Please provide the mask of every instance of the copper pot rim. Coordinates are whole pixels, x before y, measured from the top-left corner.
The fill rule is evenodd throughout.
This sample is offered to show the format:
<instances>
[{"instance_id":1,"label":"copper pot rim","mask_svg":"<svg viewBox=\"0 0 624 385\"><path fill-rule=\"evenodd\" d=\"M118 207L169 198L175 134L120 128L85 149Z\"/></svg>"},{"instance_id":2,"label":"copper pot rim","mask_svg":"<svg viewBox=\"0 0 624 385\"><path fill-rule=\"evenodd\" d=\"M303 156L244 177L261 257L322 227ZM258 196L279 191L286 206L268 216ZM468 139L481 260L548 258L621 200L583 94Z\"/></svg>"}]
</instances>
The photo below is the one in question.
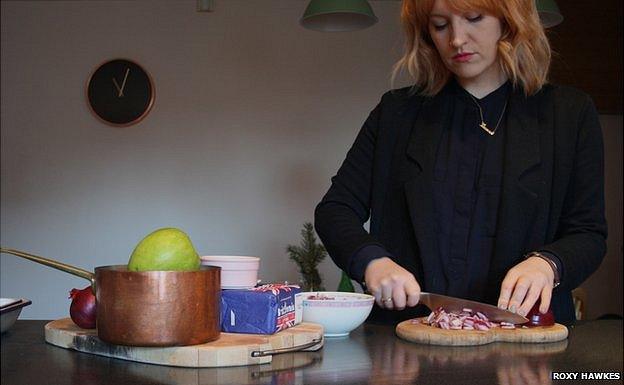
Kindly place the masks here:
<instances>
[{"instance_id":1,"label":"copper pot rim","mask_svg":"<svg viewBox=\"0 0 624 385\"><path fill-rule=\"evenodd\" d=\"M182 271L172 270L162 270L140 271L136 271L128 270L127 265L119 264L114 265L107 265L95 267L94 271L96 272L105 270L131 274L136 275L161 275L165 274L170 275L198 274L205 274L216 270L220 271L222 267L214 266L203 265L197 270Z\"/></svg>"}]
</instances>

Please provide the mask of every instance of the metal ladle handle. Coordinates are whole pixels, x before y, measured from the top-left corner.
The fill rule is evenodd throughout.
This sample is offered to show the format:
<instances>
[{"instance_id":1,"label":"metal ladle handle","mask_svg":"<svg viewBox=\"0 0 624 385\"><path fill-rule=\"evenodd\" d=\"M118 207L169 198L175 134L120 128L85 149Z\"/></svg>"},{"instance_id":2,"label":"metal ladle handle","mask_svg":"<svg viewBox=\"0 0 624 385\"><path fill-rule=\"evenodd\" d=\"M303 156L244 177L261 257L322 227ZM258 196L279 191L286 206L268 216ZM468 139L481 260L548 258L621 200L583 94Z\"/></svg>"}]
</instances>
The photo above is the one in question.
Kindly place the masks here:
<instances>
[{"instance_id":1,"label":"metal ladle handle","mask_svg":"<svg viewBox=\"0 0 624 385\"><path fill-rule=\"evenodd\" d=\"M78 268L61 262L13 249L7 249L0 247L0 253L11 254L20 257L45 265L71 274L88 280L90 281L92 290L95 295L95 274L83 269Z\"/></svg>"}]
</instances>

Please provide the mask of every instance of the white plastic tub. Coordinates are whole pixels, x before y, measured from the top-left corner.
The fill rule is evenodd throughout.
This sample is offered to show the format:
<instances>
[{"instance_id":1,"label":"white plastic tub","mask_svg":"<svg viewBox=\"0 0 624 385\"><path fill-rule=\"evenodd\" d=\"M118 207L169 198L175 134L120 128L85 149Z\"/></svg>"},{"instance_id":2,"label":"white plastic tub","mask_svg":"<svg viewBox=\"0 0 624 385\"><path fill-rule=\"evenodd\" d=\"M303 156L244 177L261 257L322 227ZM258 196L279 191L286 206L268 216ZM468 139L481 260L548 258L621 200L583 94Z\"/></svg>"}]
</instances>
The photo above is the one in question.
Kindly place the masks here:
<instances>
[{"instance_id":1,"label":"white plastic tub","mask_svg":"<svg viewBox=\"0 0 624 385\"><path fill-rule=\"evenodd\" d=\"M253 256L222 256L202 256L201 261L202 265L209 265L221 267L221 289L238 289L251 288L255 286L258 280L258 272L261 258Z\"/></svg>"}]
</instances>

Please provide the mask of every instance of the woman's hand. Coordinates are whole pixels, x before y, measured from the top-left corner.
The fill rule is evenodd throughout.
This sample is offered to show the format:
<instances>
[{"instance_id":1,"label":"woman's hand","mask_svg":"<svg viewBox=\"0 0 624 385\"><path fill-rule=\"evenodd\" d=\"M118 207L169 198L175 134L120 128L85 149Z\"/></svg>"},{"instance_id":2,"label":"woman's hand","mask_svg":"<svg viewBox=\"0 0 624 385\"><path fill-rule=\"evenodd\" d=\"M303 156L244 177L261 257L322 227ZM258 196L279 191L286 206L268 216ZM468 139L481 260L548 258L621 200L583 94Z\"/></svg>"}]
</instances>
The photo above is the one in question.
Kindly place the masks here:
<instances>
[{"instance_id":1,"label":"woman's hand","mask_svg":"<svg viewBox=\"0 0 624 385\"><path fill-rule=\"evenodd\" d=\"M408 271L387 257L372 260L368 265L365 271L365 281L369 292L373 295L378 306L388 309L403 310L406 306L413 307L418 303L421 289L414 276Z\"/></svg>"},{"instance_id":2,"label":"woman's hand","mask_svg":"<svg viewBox=\"0 0 624 385\"><path fill-rule=\"evenodd\" d=\"M549 310L552 293L554 278L554 273L549 263L538 257L530 257L510 269L502 282L500 295L498 301L498 308L507 309L520 315L525 316L536 302L539 297L541 300L539 311L543 314Z\"/></svg>"}]
</instances>

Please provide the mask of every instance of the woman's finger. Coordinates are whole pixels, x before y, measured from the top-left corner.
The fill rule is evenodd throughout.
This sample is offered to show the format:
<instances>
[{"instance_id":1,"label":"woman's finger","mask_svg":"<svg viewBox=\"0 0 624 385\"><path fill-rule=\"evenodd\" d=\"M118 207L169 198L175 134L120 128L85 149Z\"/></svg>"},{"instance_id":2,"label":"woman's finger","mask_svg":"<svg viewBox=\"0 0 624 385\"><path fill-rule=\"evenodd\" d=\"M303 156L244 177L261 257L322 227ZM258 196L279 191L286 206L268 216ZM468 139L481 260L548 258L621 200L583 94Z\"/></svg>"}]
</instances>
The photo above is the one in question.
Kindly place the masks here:
<instances>
[{"instance_id":1,"label":"woman's finger","mask_svg":"<svg viewBox=\"0 0 624 385\"><path fill-rule=\"evenodd\" d=\"M373 295L378 306L381 306L381 296L382 298L381 287L375 282L367 282L366 284L367 292L371 295Z\"/></svg>"},{"instance_id":2,"label":"woman's finger","mask_svg":"<svg viewBox=\"0 0 624 385\"><path fill-rule=\"evenodd\" d=\"M541 301L539 309L540 313L545 314L548 310L549 309L552 296L552 287L550 286L546 286L542 289L541 294Z\"/></svg>"},{"instance_id":3,"label":"woman's finger","mask_svg":"<svg viewBox=\"0 0 624 385\"><path fill-rule=\"evenodd\" d=\"M512 312L517 312L519 309L526 296L530 286L530 282L528 282L528 279L524 277L520 277L515 283L514 287L509 303L508 309Z\"/></svg>"},{"instance_id":4,"label":"woman's finger","mask_svg":"<svg viewBox=\"0 0 624 385\"><path fill-rule=\"evenodd\" d=\"M509 309L509 303L515 284L516 280L516 276L513 271L509 271L505 277L501 285L501 289L498 301L498 307L502 309Z\"/></svg>"},{"instance_id":5,"label":"woman's finger","mask_svg":"<svg viewBox=\"0 0 624 385\"><path fill-rule=\"evenodd\" d=\"M406 294L403 285L395 285L392 293L393 303L394 309L398 310L402 310L405 308L406 304Z\"/></svg>"},{"instance_id":6,"label":"woman's finger","mask_svg":"<svg viewBox=\"0 0 624 385\"><path fill-rule=\"evenodd\" d=\"M383 282L382 280L381 298L380 300L381 304L380 306L387 309L393 309L394 307L393 292L393 288L391 282Z\"/></svg>"},{"instance_id":7,"label":"woman's finger","mask_svg":"<svg viewBox=\"0 0 624 385\"><path fill-rule=\"evenodd\" d=\"M521 305L518 310L518 314L523 315L521 316L526 316L541 295L542 287L533 282L530 287Z\"/></svg>"},{"instance_id":8,"label":"woman's finger","mask_svg":"<svg viewBox=\"0 0 624 385\"><path fill-rule=\"evenodd\" d=\"M407 294L406 306L412 307L417 305L419 301L420 293L421 289L415 278L411 278L404 285L406 296Z\"/></svg>"}]
</instances>

